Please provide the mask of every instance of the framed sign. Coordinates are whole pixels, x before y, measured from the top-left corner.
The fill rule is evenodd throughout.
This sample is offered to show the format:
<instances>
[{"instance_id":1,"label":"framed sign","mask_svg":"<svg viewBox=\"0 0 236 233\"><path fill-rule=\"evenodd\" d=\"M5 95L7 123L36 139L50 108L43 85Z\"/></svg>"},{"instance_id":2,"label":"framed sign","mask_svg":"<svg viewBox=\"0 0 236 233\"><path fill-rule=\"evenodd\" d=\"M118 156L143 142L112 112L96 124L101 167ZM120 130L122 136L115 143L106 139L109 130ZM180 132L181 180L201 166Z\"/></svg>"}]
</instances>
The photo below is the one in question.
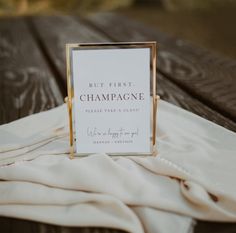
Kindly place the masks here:
<instances>
[{"instance_id":1,"label":"framed sign","mask_svg":"<svg viewBox=\"0 0 236 233\"><path fill-rule=\"evenodd\" d=\"M138 42L128 43L120 42L122 43L78 44L66 44L67 64L67 77L68 95L67 100L69 116L71 156L78 155L80 156L95 153L106 153L110 155L153 155L155 150L156 140L156 114L157 108L156 85L156 42ZM151 92L153 96L151 99Z\"/></svg>"}]
</instances>

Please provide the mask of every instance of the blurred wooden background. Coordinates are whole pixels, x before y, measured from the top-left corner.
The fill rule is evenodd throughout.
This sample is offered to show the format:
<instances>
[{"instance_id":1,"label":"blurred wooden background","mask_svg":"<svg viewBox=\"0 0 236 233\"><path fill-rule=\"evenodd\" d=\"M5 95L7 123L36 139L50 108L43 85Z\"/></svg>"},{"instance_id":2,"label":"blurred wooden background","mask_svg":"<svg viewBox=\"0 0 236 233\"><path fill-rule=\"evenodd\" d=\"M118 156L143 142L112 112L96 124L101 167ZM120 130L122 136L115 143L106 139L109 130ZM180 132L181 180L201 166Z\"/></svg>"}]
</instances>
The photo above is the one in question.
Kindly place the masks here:
<instances>
[{"instance_id":1,"label":"blurred wooden background","mask_svg":"<svg viewBox=\"0 0 236 233\"><path fill-rule=\"evenodd\" d=\"M155 5L161 7L166 10L170 11L185 10L221 8L227 6L236 6L236 0L172 0L0 0L0 15L18 15L27 14L50 13L62 12L77 13L84 13L94 11L104 11L133 6L138 5L136 4Z\"/></svg>"},{"instance_id":2,"label":"blurred wooden background","mask_svg":"<svg viewBox=\"0 0 236 233\"><path fill-rule=\"evenodd\" d=\"M56 15L61 14L86 15L97 12L103 11L115 11L148 24L157 29L173 36L187 40L199 46L207 48L217 53L236 59L236 32L234 29L234 22L236 22L236 0L0 0L0 17L8 17L24 15Z\"/></svg>"}]
</instances>

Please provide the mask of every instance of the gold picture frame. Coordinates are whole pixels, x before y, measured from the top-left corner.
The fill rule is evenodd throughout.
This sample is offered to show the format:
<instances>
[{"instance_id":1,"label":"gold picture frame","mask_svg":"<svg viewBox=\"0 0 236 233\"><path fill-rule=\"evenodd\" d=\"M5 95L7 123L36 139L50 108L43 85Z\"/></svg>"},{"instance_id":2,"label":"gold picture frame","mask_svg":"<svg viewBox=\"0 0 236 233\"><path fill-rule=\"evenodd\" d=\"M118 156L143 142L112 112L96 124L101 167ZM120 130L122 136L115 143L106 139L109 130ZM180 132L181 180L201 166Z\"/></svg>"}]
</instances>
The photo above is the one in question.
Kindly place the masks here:
<instances>
[{"instance_id":1,"label":"gold picture frame","mask_svg":"<svg viewBox=\"0 0 236 233\"><path fill-rule=\"evenodd\" d=\"M113 155L124 155L128 156L133 155L150 155L157 156L156 139L156 128L157 124L156 117L158 105L159 97L156 92L156 78L157 48L157 44L153 41L149 42L130 42L96 43L80 43L66 44L66 57L67 79L67 89L68 95L65 99L68 108L69 126L69 132L70 154L70 159L74 158L75 154L75 146L74 148L75 140L73 122L73 100L74 96L73 81L72 68L71 70L72 62L72 50L77 49L106 49L113 48L111 49L118 48L149 48L151 52L150 53L150 68L152 93L153 97L152 99L151 116L151 120L152 133L150 142L152 150L150 154L136 153L122 153L108 154Z\"/></svg>"}]
</instances>

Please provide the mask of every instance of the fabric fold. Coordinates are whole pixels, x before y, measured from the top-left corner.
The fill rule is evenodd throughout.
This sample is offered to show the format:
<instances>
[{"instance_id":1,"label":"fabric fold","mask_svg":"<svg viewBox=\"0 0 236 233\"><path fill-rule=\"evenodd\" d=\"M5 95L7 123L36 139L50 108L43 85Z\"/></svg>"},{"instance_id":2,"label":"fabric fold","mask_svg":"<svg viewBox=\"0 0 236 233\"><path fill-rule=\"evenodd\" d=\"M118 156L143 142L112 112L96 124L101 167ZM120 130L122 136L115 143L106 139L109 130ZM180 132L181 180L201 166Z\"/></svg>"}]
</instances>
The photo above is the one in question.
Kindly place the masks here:
<instances>
[{"instance_id":1,"label":"fabric fold","mask_svg":"<svg viewBox=\"0 0 236 233\"><path fill-rule=\"evenodd\" d=\"M236 177L236 134L202 118L163 101L160 101L158 113L158 128L157 132L158 152L157 157L111 157L105 154L96 154L86 157L69 160L68 155L69 149L67 111L66 106L63 105L52 110L27 117L5 125L0 126L0 180L0 215L27 219L68 226L96 226L116 228L136 233L143 232L170 232L172 228L166 225L168 221L172 221L177 232L190 232L193 224L192 218L214 221L236 222L236 185L234 177ZM27 132L22 133L25 127Z\"/></svg>"}]
</instances>

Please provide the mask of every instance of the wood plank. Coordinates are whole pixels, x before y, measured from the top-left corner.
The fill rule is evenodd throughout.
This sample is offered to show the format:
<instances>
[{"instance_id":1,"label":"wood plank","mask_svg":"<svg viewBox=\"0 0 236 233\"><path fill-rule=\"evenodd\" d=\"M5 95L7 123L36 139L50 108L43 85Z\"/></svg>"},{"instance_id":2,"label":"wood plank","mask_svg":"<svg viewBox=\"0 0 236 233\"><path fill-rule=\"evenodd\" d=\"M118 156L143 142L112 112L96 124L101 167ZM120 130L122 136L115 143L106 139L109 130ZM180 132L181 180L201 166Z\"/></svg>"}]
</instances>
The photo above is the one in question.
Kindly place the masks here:
<instances>
[{"instance_id":1,"label":"wood plank","mask_svg":"<svg viewBox=\"0 0 236 233\"><path fill-rule=\"evenodd\" d=\"M0 101L0 124L6 123L30 114L42 111L54 107L63 102L62 96L52 74L44 60L44 59L26 25L23 19L15 19L1 19L0 24Z\"/></svg>"},{"instance_id":2,"label":"wood plank","mask_svg":"<svg viewBox=\"0 0 236 233\"><path fill-rule=\"evenodd\" d=\"M6 233L16 233L20 232L27 233L53 233L51 232L58 233L108 233L123 233L124 231L117 230L113 229L100 228L96 227L65 227L48 224L31 221L18 219L0 217L0 228L1 232Z\"/></svg>"},{"instance_id":3,"label":"wood plank","mask_svg":"<svg viewBox=\"0 0 236 233\"><path fill-rule=\"evenodd\" d=\"M228 223L224 222L220 223L210 222L199 221L194 229L194 233L235 233L236 231L236 224L234 223Z\"/></svg>"},{"instance_id":4,"label":"wood plank","mask_svg":"<svg viewBox=\"0 0 236 233\"><path fill-rule=\"evenodd\" d=\"M64 85L66 85L65 62L65 44L69 42L73 43L82 42L104 42L112 40L99 31L95 30L87 25L80 19L76 18L76 20L69 16L57 16L55 17L37 17L33 18L33 25L38 36L43 44L42 47L44 47L48 54L47 55L51 60L52 64L54 61L54 66L59 70L60 76L64 81ZM158 93L160 94L161 98L184 108L205 118L221 125L232 130L236 131L236 124L228 119L219 114L195 99L179 88L173 83L168 80L162 75L159 72L158 77Z\"/></svg>"},{"instance_id":5,"label":"wood plank","mask_svg":"<svg viewBox=\"0 0 236 233\"><path fill-rule=\"evenodd\" d=\"M171 82L167 79L161 74L158 74L158 87L157 85L158 92L161 98L162 99L174 104L198 115L202 117L218 124L232 131L236 132L236 123L218 113L191 96L175 84Z\"/></svg>"},{"instance_id":6,"label":"wood plank","mask_svg":"<svg viewBox=\"0 0 236 233\"><path fill-rule=\"evenodd\" d=\"M37 44L30 32L29 28L34 32L31 26L28 28L26 21L21 18L15 19L6 19L0 21L0 99L0 123L5 123L33 113L42 111L56 106L63 103L63 98L56 81L55 76L58 72L52 66L52 71L46 62L49 59L45 58L40 50L41 46L42 46L36 37ZM10 218L0 216L0 220L1 232L8 233L22 232L27 233L36 233L63 232L70 233L74 232L87 233L120 233L125 232L119 230L87 227L85 228L56 226L32 221ZM61 73L65 71L61 67L61 62L57 64ZM62 49L56 50L56 52L64 52L64 44ZM37 45L39 42L39 48Z\"/></svg>"},{"instance_id":7,"label":"wood plank","mask_svg":"<svg viewBox=\"0 0 236 233\"><path fill-rule=\"evenodd\" d=\"M66 43L91 42L105 42L109 40L109 39L96 31L89 29L85 24L80 21L75 21L72 17L63 15L65 16L40 16L32 18L32 25L39 40L42 45L42 47L48 54L54 66L59 72L60 77L63 81L66 87L66 64L65 57L66 59L65 51L65 47Z\"/></svg>"},{"instance_id":8,"label":"wood plank","mask_svg":"<svg viewBox=\"0 0 236 233\"><path fill-rule=\"evenodd\" d=\"M6 123L31 114L52 108L64 102L63 99L53 75L46 63L25 22L22 18L12 19L1 19L0 24L0 105L0 124ZM0 217L1 232L5 232L7 233L20 231L25 233L30 232L40 232L34 229L36 225L40 227L40 224L29 221L19 220L12 218Z\"/></svg>"},{"instance_id":9,"label":"wood plank","mask_svg":"<svg viewBox=\"0 0 236 233\"><path fill-rule=\"evenodd\" d=\"M101 13L93 16L88 19L91 24L96 28L102 31L113 40L118 41L137 41L156 40L159 44L159 54L158 63L159 71L175 83L179 85L189 93L232 120L236 122L236 61L234 60L226 59L216 55L214 55L207 50L198 48L186 42L166 35L155 30L152 30L145 25L135 21L129 20L123 16L112 13ZM120 27L115 25L122 25Z\"/></svg>"}]
</instances>

